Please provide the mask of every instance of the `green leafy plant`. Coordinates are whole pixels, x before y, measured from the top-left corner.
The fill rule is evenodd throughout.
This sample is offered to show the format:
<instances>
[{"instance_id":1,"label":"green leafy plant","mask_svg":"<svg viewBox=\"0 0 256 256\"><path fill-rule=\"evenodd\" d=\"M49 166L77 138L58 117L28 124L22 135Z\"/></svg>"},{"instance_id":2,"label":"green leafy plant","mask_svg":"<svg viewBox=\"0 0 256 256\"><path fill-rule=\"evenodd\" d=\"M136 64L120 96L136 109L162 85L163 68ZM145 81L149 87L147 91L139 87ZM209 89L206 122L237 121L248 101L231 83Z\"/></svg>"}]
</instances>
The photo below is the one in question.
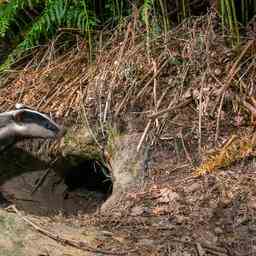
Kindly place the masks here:
<instances>
[{"instance_id":1,"label":"green leafy plant","mask_svg":"<svg viewBox=\"0 0 256 256\"><path fill-rule=\"evenodd\" d=\"M5 61L0 68L2 70L9 68L14 62L17 59L26 51L36 46L42 41L47 40L56 34L56 33L61 26L79 29L80 33L86 35L90 42L90 35L91 31L96 24L96 16L94 11L89 9L89 4L87 1L79 0L12 0L9 4L0 6L0 13L2 14L0 17L0 37L5 38L12 28L13 25L17 25L16 31L19 36L24 35L21 41L17 44L15 48ZM31 9L35 9L39 6L44 9L36 16L32 18L32 21L26 21L24 26L19 25L20 19L18 16L22 10L28 13ZM26 14L22 13L25 20Z\"/></svg>"},{"instance_id":2,"label":"green leafy plant","mask_svg":"<svg viewBox=\"0 0 256 256\"><path fill-rule=\"evenodd\" d=\"M236 43L240 43L239 27L237 19L237 15L235 5L234 0L220 0L220 6L221 6L220 10L222 21L222 26L224 31L225 25L227 25Z\"/></svg>"},{"instance_id":3,"label":"green leafy plant","mask_svg":"<svg viewBox=\"0 0 256 256\"><path fill-rule=\"evenodd\" d=\"M222 27L224 31L226 26L227 27L231 34L233 38L233 42L236 44L240 44L240 33L239 31L242 26L244 26L252 19L256 12L256 1L252 0L242 0L238 2L234 0L219 0L219 8L222 21Z\"/></svg>"},{"instance_id":4,"label":"green leafy plant","mask_svg":"<svg viewBox=\"0 0 256 256\"><path fill-rule=\"evenodd\" d=\"M180 22L189 16L190 16L190 9L189 0L176 0L177 12L177 18L179 22Z\"/></svg>"},{"instance_id":5,"label":"green leafy plant","mask_svg":"<svg viewBox=\"0 0 256 256\"><path fill-rule=\"evenodd\" d=\"M89 52L91 55L93 49L92 38L92 34L95 28L100 29L104 27L105 23L111 24L112 27L120 22L124 16L130 15L135 4L131 1L123 0L43 0L10 0L7 2L0 1L0 42L8 42L10 55L4 53L5 57L1 56L0 72L7 69L27 51L54 37L60 29L65 28L78 32L85 37L89 46ZM191 15L193 8L198 8L198 1L180 0L171 1L163 0L137 0L136 5L141 11L141 19L145 24L147 40L147 48L149 58L150 56L150 37L157 35L163 31L167 34L170 29L170 24L180 22ZM223 29L227 26L237 44L240 40L239 30L240 26L240 22L245 23L249 21L252 15L256 10L256 4L255 0L243 0L238 4L233 0L217 0L222 20Z\"/></svg>"},{"instance_id":6,"label":"green leafy plant","mask_svg":"<svg viewBox=\"0 0 256 256\"><path fill-rule=\"evenodd\" d=\"M254 0L241 0L241 7L239 8L241 12L240 14L241 16L241 21L245 26L250 20L252 15L256 14L256 1Z\"/></svg>"},{"instance_id":7,"label":"green leafy plant","mask_svg":"<svg viewBox=\"0 0 256 256\"><path fill-rule=\"evenodd\" d=\"M146 27L147 37L146 43L147 51L148 56L150 56L150 21L149 23L150 12L152 11L154 0L144 0L144 3L141 10L141 15L142 19L144 22Z\"/></svg>"},{"instance_id":8,"label":"green leafy plant","mask_svg":"<svg viewBox=\"0 0 256 256\"><path fill-rule=\"evenodd\" d=\"M32 8L40 3L40 0L22 0L24 1L18 0L13 0L6 4L1 4L0 7L0 36L3 37L5 36L11 24L16 22L16 16L18 12L27 8L33 9Z\"/></svg>"}]
</instances>

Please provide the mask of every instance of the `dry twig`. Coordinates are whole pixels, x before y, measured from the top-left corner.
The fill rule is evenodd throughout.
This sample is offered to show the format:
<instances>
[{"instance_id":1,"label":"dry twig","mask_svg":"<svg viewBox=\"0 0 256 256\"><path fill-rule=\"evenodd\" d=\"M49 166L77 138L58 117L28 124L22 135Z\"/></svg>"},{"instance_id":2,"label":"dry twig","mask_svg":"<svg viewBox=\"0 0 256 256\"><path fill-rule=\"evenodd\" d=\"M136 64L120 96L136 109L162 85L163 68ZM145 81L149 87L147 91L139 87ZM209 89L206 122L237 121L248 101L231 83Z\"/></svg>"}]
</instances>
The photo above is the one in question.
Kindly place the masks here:
<instances>
[{"instance_id":1,"label":"dry twig","mask_svg":"<svg viewBox=\"0 0 256 256\"><path fill-rule=\"evenodd\" d=\"M64 245L68 245L82 250L91 252L95 253L99 253L107 255L127 255L128 252L131 253L137 251L135 250L129 251L123 252L109 251L101 249L94 248L88 245L88 243L84 241L80 241L68 239L61 236L53 233L45 229L40 227L26 217L22 215L20 211L17 209L15 205L12 205L6 208L6 209L14 212L29 225L35 229L35 230L44 235Z\"/></svg>"}]
</instances>

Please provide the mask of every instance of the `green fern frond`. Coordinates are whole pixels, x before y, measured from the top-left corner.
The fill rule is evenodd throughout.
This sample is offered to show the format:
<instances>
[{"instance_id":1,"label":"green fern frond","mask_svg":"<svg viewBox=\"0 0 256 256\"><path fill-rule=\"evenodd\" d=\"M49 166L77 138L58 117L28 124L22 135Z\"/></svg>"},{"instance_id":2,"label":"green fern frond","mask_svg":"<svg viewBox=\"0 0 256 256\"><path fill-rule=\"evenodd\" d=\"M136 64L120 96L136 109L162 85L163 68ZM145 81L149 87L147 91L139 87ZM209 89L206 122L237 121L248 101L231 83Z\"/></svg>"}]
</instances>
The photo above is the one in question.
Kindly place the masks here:
<instances>
[{"instance_id":1,"label":"green fern frond","mask_svg":"<svg viewBox=\"0 0 256 256\"><path fill-rule=\"evenodd\" d=\"M8 3L8 4L0 6L0 36L3 37L5 36L10 26L10 24L14 22L15 24L17 13L22 10L23 10L28 7L28 8L32 8L41 2L43 1L39 0L13 0Z\"/></svg>"},{"instance_id":2,"label":"green fern frond","mask_svg":"<svg viewBox=\"0 0 256 256\"><path fill-rule=\"evenodd\" d=\"M141 9L141 17L144 22L147 23L149 18L149 14L153 7L154 1L155 0L144 0L144 2Z\"/></svg>"},{"instance_id":3,"label":"green fern frond","mask_svg":"<svg viewBox=\"0 0 256 256\"><path fill-rule=\"evenodd\" d=\"M32 48L38 44L43 35L47 34L48 35L53 35L60 24L61 24L66 12L66 5L64 1L60 0L55 0L48 2L44 11L42 15L34 22L32 26L25 35L25 39L17 46L7 58L5 62L0 66L0 72L4 70L9 68L15 61L17 59L27 50Z\"/></svg>"},{"instance_id":4,"label":"green fern frond","mask_svg":"<svg viewBox=\"0 0 256 256\"><path fill-rule=\"evenodd\" d=\"M79 32L84 35L89 45L90 51L92 48L92 32L99 22L105 26L104 22L108 22L108 24L115 25L119 23L124 15L130 15L133 9L134 1L114 0L97 0L93 1L87 0L9 0L4 4L0 4L0 39L10 42L10 48L17 46L11 53L0 67L0 72L5 69L10 67L24 52L36 46L41 42L46 41L56 35L60 27L65 27L79 29ZM135 2L142 3L140 10L140 16L146 27L146 45L149 59L151 52L150 40L152 35L157 35L162 32L162 27L166 34L170 27L170 23L173 17L170 17L171 8L176 8L177 20L181 21L185 18L191 15L192 7L192 2L188 0L167 1L165 0L144 0ZM240 26L239 13L244 16L244 22L250 19L250 13L256 10L256 0L241 0L241 7L239 10L239 5L235 6L238 1L232 0L218 0L221 14L223 27L228 26L234 38L235 37L239 43L239 30Z\"/></svg>"},{"instance_id":5,"label":"green fern frond","mask_svg":"<svg viewBox=\"0 0 256 256\"><path fill-rule=\"evenodd\" d=\"M38 45L41 39L47 39L56 34L57 30L60 26L67 26L71 28L79 28L80 32L88 35L88 38L90 38L89 34L91 30L96 24L97 20L94 12L89 9L85 1L81 0L77 1L63 0L48 0L43 11L39 17L33 22L31 27L25 33L24 40L20 43L18 45L8 57L4 63L0 67L0 72L5 69L10 67L14 63L15 59L17 59L26 51ZM5 24L4 22L9 19L4 18L6 19L2 19L2 24L4 27L0 31L3 35L8 29L9 22ZM24 1L28 2L28 0L14 0L17 1ZM12 12L13 17L15 16L15 12L16 11ZM19 8L25 5L19 4ZM11 6L8 6L8 13ZM33 1L40 1L38 0L30 0Z\"/></svg>"},{"instance_id":6,"label":"green fern frond","mask_svg":"<svg viewBox=\"0 0 256 256\"><path fill-rule=\"evenodd\" d=\"M65 16L66 12L66 7L67 7L65 2L61 0L55 0L53 1L49 1L43 13L33 25L26 35L24 41L19 44L17 48L19 49L26 50L38 44L40 39L45 32L46 32L47 35L54 34L57 28L62 24L64 16Z\"/></svg>"},{"instance_id":7,"label":"green fern frond","mask_svg":"<svg viewBox=\"0 0 256 256\"><path fill-rule=\"evenodd\" d=\"M234 0L220 0L220 3L221 7L220 12L222 20L222 26L224 31L225 25L227 25L234 39L235 40L233 40L235 44L239 44L240 41L239 26L237 19L237 14L235 6ZM245 0L247 1L249 0Z\"/></svg>"},{"instance_id":8,"label":"green fern frond","mask_svg":"<svg viewBox=\"0 0 256 256\"><path fill-rule=\"evenodd\" d=\"M81 9L81 7L77 6L73 6L67 11L66 16L63 25L65 25L70 28L77 28L79 29L81 33L85 33L95 27L97 22L96 17L94 13L90 11L86 8Z\"/></svg>"}]
</instances>

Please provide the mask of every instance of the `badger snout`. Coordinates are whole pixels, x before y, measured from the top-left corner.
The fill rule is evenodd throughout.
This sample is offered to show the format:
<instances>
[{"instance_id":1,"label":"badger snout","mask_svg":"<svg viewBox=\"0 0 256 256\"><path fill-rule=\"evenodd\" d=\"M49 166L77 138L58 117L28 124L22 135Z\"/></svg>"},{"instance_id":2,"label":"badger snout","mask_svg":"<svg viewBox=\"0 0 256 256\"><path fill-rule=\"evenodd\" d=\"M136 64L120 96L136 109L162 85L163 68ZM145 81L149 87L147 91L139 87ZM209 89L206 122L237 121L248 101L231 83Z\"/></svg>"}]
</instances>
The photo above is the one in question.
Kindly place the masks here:
<instances>
[{"instance_id":1,"label":"badger snout","mask_svg":"<svg viewBox=\"0 0 256 256\"><path fill-rule=\"evenodd\" d=\"M62 126L60 126L53 122L49 123L42 123L44 124L38 123L23 123L15 124L15 129L14 127L15 133L20 138L24 137L25 139L26 137L31 138L37 138L52 139L56 139L60 138L64 136L66 132L66 129Z\"/></svg>"},{"instance_id":2,"label":"badger snout","mask_svg":"<svg viewBox=\"0 0 256 256\"><path fill-rule=\"evenodd\" d=\"M39 137L43 138L47 138L58 139L63 137L66 133L66 128L64 126L58 125L55 122L55 126L54 128L51 123L51 126L51 127L46 126L41 126L40 129L38 129L33 136L36 137L36 133L39 132ZM40 130L40 133L39 131Z\"/></svg>"},{"instance_id":3,"label":"badger snout","mask_svg":"<svg viewBox=\"0 0 256 256\"><path fill-rule=\"evenodd\" d=\"M63 126L59 126L59 131L56 135L56 138L62 138L64 135L65 137L65 135L67 131L67 129Z\"/></svg>"}]
</instances>

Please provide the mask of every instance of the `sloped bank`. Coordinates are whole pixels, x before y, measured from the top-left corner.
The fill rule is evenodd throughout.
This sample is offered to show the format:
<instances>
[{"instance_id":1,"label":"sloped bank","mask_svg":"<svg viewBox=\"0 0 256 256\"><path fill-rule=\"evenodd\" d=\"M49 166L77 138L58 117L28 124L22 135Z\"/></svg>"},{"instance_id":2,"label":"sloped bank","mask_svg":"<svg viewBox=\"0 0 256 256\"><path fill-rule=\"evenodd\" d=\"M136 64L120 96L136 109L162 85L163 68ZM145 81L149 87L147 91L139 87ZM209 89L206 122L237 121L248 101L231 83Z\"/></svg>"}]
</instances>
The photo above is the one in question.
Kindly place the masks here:
<instances>
[{"instance_id":1,"label":"sloped bank","mask_svg":"<svg viewBox=\"0 0 256 256\"><path fill-rule=\"evenodd\" d=\"M142 135L138 133L130 134L120 134L113 130L109 131L108 138L105 146L100 146L95 137L87 127L74 128L69 131L63 139L60 149L62 155L56 163L55 170L63 179L68 188L68 191L81 188L91 191L102 192L105 196L105 201L101 208L102 212L113 210L117 210L118 201L122 198L123 193L140 186L143 181L145 165L145 147L143 147L137 152L138 141Z\"/></svg>"}]
</instances>

